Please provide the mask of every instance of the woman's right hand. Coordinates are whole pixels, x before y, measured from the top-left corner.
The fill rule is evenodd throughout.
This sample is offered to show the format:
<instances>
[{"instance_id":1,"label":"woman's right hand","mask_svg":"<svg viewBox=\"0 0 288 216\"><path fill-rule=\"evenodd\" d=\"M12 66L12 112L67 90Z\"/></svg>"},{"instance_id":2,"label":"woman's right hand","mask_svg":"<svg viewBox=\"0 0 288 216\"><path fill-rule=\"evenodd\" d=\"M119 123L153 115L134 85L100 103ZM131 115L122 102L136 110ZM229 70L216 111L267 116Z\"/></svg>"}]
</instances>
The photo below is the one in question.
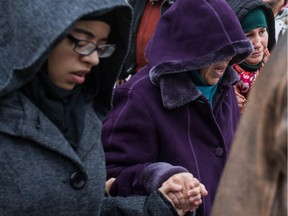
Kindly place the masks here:
<instances>
[{"instance_id":1,"label":"woman's right hand","mask_svg":"<svg viewBox=\"0 0 288 216\"><path fill-rule=\"evenodd\" d=\"M188 173L179 173L172 176L166 181L162 185L159 190L171 203L177 212L180 216L184 215L187 211L195 211L199 206L202 202L202 196L207 196L208 193L204 185L200 183L198 179L194 178L192 174L187 172Z\"/></svg>"}]
</instances>

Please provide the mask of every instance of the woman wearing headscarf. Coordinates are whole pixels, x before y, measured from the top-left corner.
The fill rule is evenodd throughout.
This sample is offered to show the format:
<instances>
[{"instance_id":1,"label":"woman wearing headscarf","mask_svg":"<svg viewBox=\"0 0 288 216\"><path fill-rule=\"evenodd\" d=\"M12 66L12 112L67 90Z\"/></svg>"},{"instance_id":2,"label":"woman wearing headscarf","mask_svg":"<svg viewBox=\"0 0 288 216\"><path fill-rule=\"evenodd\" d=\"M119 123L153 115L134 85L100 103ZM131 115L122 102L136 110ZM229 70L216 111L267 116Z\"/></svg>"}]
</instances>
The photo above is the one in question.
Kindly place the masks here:
<instances>
[{"instance_id":1,"label":"woman wearing headscarf","mask_svg":"<svg viewBox=\"0 0 288 216\"><path fill-rule=\"evenodd\" d=\"M226 1L220 0L178 0L160 17L154 33L146 49L148 64L137 73L126 83L116 88L113 98L113 108L104 122L102 134L103 142L107 164L108 177L116 177L109 194L116 195L149 194L171 175L188 171L206 187L208 195L203 198L203 202L196 211L196 216L209 216L219 180L227 158L240 115L233 86L238 80L237 73L229 66L234 63L239 63L248 57L252 51L252 46L245 36L238 19Z\"/></svg>"},{"instance_id":2,"label":"woman wearing headscarf","mask_svg":"<svg viewBox=\"0 0 288 216\"><path fill-rule=\"evenodd\" d=\"M273 12L270 6L261 0L257 0L253 1L247 0L242 1L236 0L226 0L230 5L236 14L241 24L243 30L246 36L252 44L254 49L253 53L240 64L234 64L233 67L238 74L240 79L235 88L238 103L241 113L243 112L246 105L249 93L263 67L267 61L270 55L270 53L275 44L275 28Z\"/></svg>"}]
</instances>

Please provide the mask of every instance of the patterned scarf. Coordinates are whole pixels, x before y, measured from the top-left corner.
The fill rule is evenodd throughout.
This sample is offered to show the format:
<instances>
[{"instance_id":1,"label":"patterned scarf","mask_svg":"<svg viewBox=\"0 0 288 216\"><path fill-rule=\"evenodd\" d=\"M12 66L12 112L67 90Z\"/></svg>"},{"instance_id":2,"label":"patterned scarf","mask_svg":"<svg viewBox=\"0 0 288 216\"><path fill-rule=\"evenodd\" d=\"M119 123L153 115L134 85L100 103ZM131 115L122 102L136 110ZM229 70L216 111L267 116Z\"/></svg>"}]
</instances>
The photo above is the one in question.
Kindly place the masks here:
<instances>
[{"instance_id":1,"label":"patterned scarf","mask_svg":"<svg viewBox=\"0 0 288 216\"><path fill-rule=\"evenodd\" d=\"M267 61L270 55L270 53L266 47L266 49L264 53L264 57L262 63L258 69L254 71L249 71L242 68L239 64L235 64L232 66L235 71L237 72L240 77L240 79L238 83L237 84L237 88L244 97L247 98L249 92L261 70Z\"/></svg>"}]
</instances>

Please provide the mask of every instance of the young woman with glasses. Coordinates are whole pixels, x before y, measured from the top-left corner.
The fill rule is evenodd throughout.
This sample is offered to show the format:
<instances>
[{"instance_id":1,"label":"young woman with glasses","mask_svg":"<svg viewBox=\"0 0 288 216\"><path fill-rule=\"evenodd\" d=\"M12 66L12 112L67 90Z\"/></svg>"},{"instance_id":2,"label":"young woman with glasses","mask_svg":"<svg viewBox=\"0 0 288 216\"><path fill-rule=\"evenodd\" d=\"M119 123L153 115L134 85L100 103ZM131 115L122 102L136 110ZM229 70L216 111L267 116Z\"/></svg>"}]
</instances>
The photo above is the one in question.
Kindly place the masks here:
<instances>
[{"instance_id":1,"label":"young woman with glasses","mask_svg":"<svg viewBox=\"0 0 288 216\"><path fill-rule=\"evenodd\" d=\"M104 197L106 177L105 160L100 137L103 118L110 108L113 86L126 56L131 23L131 9L125 0L115 0L108 5L107 1L89 0L75 1L61 0L24 0L16 4L12 1L0 0L0 13L6 15L1 19L0 38L0 71L1 75L0 90L0 215L26 216L51 216L62 215L69 216L128 215L154 215L172 216L186 213L182 209L174 208L172 204L181 205L181 191L187 184L192 194L191 208L196 208L201 202L200 189L204 190L198 180L190 174L186 174L182 185L173 183L175 179L171 178L165 185L161 186L149 196L123 198ZM173 200L168 197L168 193L175 194Z\"/></svg>"}]
</instances>

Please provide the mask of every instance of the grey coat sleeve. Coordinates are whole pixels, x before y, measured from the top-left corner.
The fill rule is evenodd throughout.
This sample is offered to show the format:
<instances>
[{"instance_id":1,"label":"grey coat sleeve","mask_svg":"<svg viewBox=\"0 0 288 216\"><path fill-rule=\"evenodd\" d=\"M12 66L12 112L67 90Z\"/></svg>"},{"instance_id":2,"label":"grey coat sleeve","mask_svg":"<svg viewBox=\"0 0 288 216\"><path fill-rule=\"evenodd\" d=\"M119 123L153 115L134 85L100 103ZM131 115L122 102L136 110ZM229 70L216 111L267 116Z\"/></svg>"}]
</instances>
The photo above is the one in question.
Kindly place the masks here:
<instances>
[{"instance_id":1,"label":"grey coat sleeve","mask_svg":"<svg viewBox=\"0 0 288 216\"><path fill-rule=\"evenodd\" d=\"M164 197L160 192L156 191L151 194L152 195L146 196L140 196L118 197L106 197L103 202L101 216L136 216L134 215L141 216L173 216L178 215L170 203Z\"/></svg>"}]
</instances>

